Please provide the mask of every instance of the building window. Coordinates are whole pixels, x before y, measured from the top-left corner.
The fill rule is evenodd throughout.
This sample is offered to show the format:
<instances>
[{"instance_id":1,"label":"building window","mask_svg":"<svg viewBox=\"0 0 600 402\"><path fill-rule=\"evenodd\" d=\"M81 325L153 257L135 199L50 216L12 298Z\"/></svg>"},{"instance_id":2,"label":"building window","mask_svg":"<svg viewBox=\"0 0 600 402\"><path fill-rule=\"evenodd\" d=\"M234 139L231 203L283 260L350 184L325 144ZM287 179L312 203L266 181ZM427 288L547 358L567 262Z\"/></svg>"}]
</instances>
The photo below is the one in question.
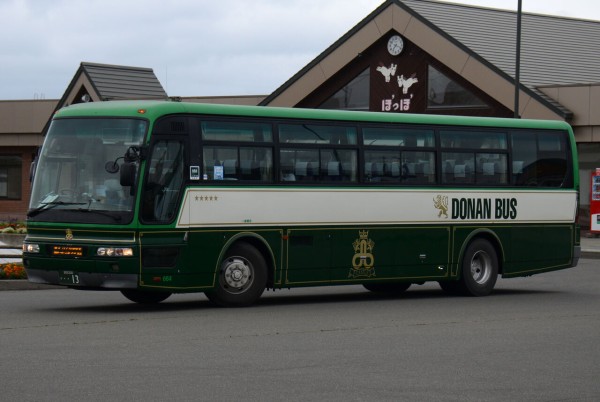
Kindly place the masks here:
<instances>
[{"instance_id":1,"label":"building window","mask_svg":"<svg viewBox=\"0 0 600 402\"><path fill-rule=\"evenodd\" d=\"M369 78L369 68L367 68L350 82L319 106L320 109L358 110L369 111L369 93L370 89Z\"/></svg>"},{"instance_id":2,"label":"building window","mask_svg":"<svg viewBox=\"0 0 600 402\"><path fill-rule=\"evenodd\" d=\"M22 165L22 157L16 156L0 155L0 199L21 199L21 187Z\"/></svg>"},{"instance_id":3,"label":"building window","mask_svg":"<svg viewBox=\"0 0 600 402\"><path fill-rule=\"evenodd\" d=\"M487 107L488 105L472 93L456 82L435 68L430 65L428 68L428 108L446 108L469 107Z\"/></svg>"}]
</instances>

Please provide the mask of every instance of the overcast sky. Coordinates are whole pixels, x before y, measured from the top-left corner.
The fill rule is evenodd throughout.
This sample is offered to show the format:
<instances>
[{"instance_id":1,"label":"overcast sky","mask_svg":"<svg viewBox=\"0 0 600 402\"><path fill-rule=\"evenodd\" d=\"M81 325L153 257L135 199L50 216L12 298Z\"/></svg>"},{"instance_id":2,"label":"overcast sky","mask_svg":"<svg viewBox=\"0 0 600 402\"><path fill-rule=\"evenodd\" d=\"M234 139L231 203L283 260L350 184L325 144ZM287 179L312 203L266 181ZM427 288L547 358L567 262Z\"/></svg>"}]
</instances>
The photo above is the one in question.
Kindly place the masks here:
<instances>
[{"instance_id":1,"label":"overcast sky","mask_svg":"<svg viewBox=\"0 0 600 402\"><path fill-rule=\"evenodd\" d=\"M380 5L384 0L172 0L0 0L0 100L60 98L82 61L152 68L170 96L201 96L269 94L282 84ZM523 11L600 21L600 0L523 0ZM456 0L452 2L499 8L517 8L517 0Z\"/></svg>"}]
</instances>

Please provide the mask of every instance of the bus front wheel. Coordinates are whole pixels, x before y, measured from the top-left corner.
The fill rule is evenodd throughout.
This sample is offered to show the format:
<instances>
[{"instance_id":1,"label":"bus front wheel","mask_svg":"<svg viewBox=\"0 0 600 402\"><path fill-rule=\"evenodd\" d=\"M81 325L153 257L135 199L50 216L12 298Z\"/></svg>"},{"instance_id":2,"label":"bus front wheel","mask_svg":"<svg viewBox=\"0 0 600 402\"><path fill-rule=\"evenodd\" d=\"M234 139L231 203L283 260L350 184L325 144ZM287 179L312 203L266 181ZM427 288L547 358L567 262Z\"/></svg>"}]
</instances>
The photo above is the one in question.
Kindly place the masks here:
<instances>
[{"instance_id":1,"label":"bus front wheel","mask_svg":"<svg viewBox=\"0 0 600 402\"><path fill-rule=\"evenodd\" d=\"M460 290L465 294L472 296L485 296L491 293L495 285L498 274L498 260L495 248L486 239L477 239L470 243L465 252L462 263L462 267L461 278L459 282Z\"/></svg>"},{"instance_id":2,"label":"bus front wheel","mask_svg":"<svg viewBox=\"0 0 600 402\"><path fill-rule=\"evenodd\" d=\"M161 302L167 299L172 294L168 292L154 292L129 289L127 290L122 290L121 292L125 297L131 301L142 304L156 304Z\"/></svg>"},{"instance_id":3,"label":"bus front wheel","mask_svg":"<svg viewBox=\"0 0 600 402\"><path fill-rule=\"evenodd\" d=\"M232 246L228 251L221 265L218 275L218 280L216 288L205 293L209 300L218 305L228 307L239 307L251 305L259 299L266 287L267 275L267 264L262 254L254 247L246 243L241 242Z\"/></svg>"}]
</instances>

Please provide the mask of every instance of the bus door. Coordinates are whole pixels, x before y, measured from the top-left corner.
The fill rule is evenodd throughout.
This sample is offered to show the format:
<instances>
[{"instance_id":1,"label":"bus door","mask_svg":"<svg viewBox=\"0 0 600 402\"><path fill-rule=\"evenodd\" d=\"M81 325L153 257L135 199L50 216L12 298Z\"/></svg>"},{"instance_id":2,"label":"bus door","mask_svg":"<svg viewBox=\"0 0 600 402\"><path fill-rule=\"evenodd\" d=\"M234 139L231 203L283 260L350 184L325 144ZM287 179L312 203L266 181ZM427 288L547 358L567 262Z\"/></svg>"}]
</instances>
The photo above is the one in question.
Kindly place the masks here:
<instances>
[{"instance_id":1,"label":"bus door","mask_svg":"<svg viewBox=\"0 0 600 402\"><path fill-rule=\"evenodd\" d=\"M184 183L184 174L186 138L156 137L151 145L145 178L142 189L139 215L144 228L140 231L141 251L141 282L144 286L167 287L180 286L181 274L186 270L188 258L187 232L174 229L174 224L179 212Z\"/></svg>"}]
</instances>

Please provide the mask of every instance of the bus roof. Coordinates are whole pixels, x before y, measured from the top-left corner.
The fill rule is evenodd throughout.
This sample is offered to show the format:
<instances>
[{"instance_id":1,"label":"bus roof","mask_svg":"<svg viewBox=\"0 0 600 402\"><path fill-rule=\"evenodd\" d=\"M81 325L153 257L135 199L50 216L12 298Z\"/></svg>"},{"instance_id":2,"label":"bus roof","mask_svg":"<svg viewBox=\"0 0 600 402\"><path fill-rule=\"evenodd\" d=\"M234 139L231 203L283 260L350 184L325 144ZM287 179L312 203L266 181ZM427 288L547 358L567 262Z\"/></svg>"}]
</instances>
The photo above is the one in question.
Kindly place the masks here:
<instances>
[{"instance_id":1,"label":"bus roof","mask_svg":"<svg viewBox=\"0 0 600 402\"><path fill-rule=\"evenodd\" d=\"M73 105L60 109L53 118L74 117L99 117L103 116L132 117L142 117L153 120L165 115L182 114L194 114L236 116L327 120L382 123L402 123L434 125L455 125L489 127L559 129L571 131L569 124L563 121L481 117L474 117L439 115L394 113L291 108L191 103L168 101L108 101Z\"/></svg>"}]
</instances>

